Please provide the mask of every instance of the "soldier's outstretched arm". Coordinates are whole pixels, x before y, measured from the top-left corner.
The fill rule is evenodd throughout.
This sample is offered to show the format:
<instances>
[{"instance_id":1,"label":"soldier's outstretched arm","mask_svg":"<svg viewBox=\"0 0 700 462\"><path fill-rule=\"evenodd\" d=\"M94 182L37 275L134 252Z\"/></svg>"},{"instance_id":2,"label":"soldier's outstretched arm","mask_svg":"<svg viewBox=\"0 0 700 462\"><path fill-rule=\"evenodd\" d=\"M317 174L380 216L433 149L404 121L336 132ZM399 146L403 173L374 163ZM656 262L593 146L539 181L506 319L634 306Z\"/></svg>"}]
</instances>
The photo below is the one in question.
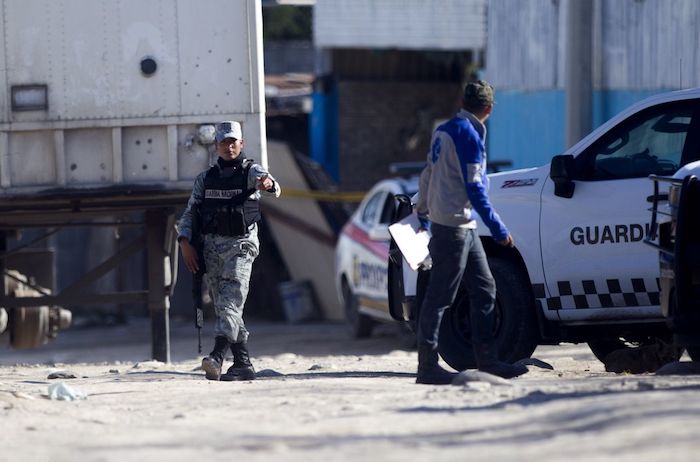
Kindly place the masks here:
<instances>
[{"instance_id":1,"label":"soldier's outstretched arm","mask_svg":"<svg viewBox=\"0 0 700 462\"><path fill-rule=\"evenodd\" d=\"M275 178L265 169L260 164L255 164L251 169L249 176L249 182L254 182L254 188L260 191L263 195L270 196L279 197L281 193L281 187Z\"/></svg>"}]
</instances>

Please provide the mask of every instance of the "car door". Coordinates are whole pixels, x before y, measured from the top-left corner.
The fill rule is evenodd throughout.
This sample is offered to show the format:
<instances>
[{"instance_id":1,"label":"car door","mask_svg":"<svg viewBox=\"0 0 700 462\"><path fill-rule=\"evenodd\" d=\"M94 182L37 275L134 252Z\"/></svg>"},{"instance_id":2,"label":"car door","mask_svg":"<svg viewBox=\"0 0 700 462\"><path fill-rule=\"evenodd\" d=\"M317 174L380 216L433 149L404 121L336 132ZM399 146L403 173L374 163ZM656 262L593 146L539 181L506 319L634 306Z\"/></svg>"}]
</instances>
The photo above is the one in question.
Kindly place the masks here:
<instances>
[{"instance_id":1,"label":"car door","mask_svg":"<svg viewBox=\"0 0 700 462\"><path fill-rule=\"evenodd\" d=\"M371 191L360 215L359 232L354 235L356 251L353 256L353 280L360 307L359 311L385 317L389 311L386 300L387 286L387 265L389 244L387 227L389 220L386 209L388 203L393 204L393 198L385 186Z\"/></svg>"},{"instance_id":2,"label":"car door","mask_svg":"<svg viewBox=\"0 0 700 462\"><path fill-rule=\"evenodd\" d=\"M694 99L653 106L630 116L603 134L575 157L571 174L574 180L573 196L568 198L556 195L553 182L549 178L543 190L540 226L542 257L547 292L545 305L547 309L556 310L562 320L645 318L660 316L657 253L642 242L649 229L649 203L652 189L648 174L672 175L681 165L697 157L698 103Z\"/></svg>"}]
</instances>

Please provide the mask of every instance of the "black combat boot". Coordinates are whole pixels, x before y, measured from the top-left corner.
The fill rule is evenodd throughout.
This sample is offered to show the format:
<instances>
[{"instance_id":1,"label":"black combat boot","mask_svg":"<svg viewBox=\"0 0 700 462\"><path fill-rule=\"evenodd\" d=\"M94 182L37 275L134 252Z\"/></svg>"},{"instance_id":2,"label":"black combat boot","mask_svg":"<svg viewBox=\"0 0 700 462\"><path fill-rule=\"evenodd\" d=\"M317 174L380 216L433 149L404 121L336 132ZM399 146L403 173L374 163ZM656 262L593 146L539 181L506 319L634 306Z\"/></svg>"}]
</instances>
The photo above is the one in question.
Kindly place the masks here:
<instances>
[{"instance_id":1,"label":"black combat boot","mask_svg":"<svg viewBox=\"0 0 700 462\"><path fill-rule=\"evenodd\" d=\"M231 347L234 363L221 378L222 381L242 381L253 380L257 377L253 366L250 360L249 354L246 343L232 343Z\"/></svg>"},{"instance_id":2,"label":"black combat boot","mask_svg":"<svg viewBox=\"0 0 700 462\"><path fill-rule=\"evenodd\" d=\"M528 372L527 367L521 364L516 365L500 361L497 357L496 348L494 343L480 343L474 345L474 352L477 364L478 370L485 372L507 379L513 378L519 376Z\"/></svg>"},{"instance_id":3,"label":"black combat boot","mask_svg":"<svg viewBox=\"0 0 700 462\"><path fill-rule=\"evenodd\" d=\"M453 379L458 374L447 371L438 364L438 354L437 350L428 345L422 345L418 344L418 365L416 383L423 384L429 384L442 385L451 384Z\"/></svg>"},{"instance_id":4,"label":"black combat boot","mask_svg":"<svg viewBox=\"0 0 700 462\"><path fill-rule=\"evenodd\" d=\"M202 368L205 372L205 375L208 380L220 380L222 366L225 354L230 344L227 338L222 336L217 336L215 339L215 345L211 353L202 360Z\"/></svg>"}]
</instances>

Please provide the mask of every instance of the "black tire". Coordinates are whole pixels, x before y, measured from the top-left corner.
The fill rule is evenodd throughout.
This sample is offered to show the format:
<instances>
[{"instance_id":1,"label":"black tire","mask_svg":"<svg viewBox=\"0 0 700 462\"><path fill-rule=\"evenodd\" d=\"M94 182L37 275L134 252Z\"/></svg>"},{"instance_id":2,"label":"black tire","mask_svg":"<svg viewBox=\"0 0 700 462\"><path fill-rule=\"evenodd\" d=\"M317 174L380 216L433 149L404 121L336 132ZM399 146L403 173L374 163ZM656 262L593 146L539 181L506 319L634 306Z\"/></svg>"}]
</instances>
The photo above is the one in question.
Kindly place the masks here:
<instances>
[{"instance_id":1,"label":"black tire","mask_svg":"<svg viewBox=\"0 0 700 462\"><path fill-rule=\"evenodd\" d=\"M50 317L48 306L41 306L39 307L22 307L14 309L10 317L10 342L13 348L20 349L25 349L34 348L46 343L48 340Z\"/></svg>"},{"instance_id":2,"label":"black tire","mask_svg":"<svg viewBox=\"0 0 700 462\"><path fill-rule=\"evenodd\" d=\"M350 330L351 335L355 338L369 338L371 335L376 322L370 317L359 312L359 304L356 296L352 291L347 283L343 283L343 289L346 320Z\"/></svg>"},{"instance_id":3,"label":"black tire","mask_svg":"<svg viewBox=\"0 0 700 462\"><path fill-rule=\"evenodd\" d=\"M440 328L438 349L441 357L453 368L459 371L476 368L476 364L471 339L471 334L469 322L469 303L466 290L461 286L453 305L444 312Z\"/></svg>"},{"instance_id":4,"label":"black tire","mask_svg":"<svg viewBox=\"0 0 700 462\"><path fill-rule=\"evenodd\" d=\"M619 373L626 372L633 373L654 372L665 364L679 360L682 354L682 348L674 347L670 334L665 337L648 336L632 340L628 340L622 337L593 340L588 342L589 347L596 358L604 364L606 371ZM649 350L652 354L645 353L645 350Z\"/></svg>"},{"instance_id":5,"label":"black tire","mask_svg":"<svg viewBox=\"0 0 700 462\"><path fill-rule=\"evenodd\" d=\"M700 361L700 346L698 345L694 345L692 346L688 346L687 345L686 350L692 361Z\"/></svg>"},{"instance_id":6,"label":"black tire","mask_svg":"<svg viewBox=\"0 0 700 462\"><path fill-rule=\"evenodd\" d=\"M535 311L535 305L528 277L515 261L505 258L490 258L489 264L497 286L496 306L496 320L494 332L500 360L510 363L531 356L538 344L539 333ZM445 312L440 329L439 346L440 355L452 367L458 371L476 367L471 340L471 333L468 319L469 308L468 293L461 287L454 304Z\"/></svg>"}]
</instances>

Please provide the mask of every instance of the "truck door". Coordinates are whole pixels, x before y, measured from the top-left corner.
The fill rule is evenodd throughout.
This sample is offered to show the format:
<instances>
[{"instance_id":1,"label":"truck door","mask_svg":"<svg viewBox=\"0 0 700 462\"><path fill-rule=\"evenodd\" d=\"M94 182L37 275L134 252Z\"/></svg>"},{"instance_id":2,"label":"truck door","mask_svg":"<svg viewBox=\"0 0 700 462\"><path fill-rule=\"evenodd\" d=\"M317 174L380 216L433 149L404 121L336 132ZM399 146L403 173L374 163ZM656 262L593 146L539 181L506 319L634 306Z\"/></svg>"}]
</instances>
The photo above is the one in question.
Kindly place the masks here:
<instances>
[{"instance_id":1,"label":"truck door","mask_svg":"<svg viewBox=\"0 0 700 462\"><path fill-rule=\"evenodd\" d=\"M682 101L654 106L643 110L626 119L601 136L575 157L572 175L576 187L571 198L555 196L553 182L548 179L543 191L540 229L543 265L547 290L545 307L557 311L561 320L650 317L660 316L657 254L642 242L649 229L649 201L653 191L647 178L649 174L671 175L684 163L697 156L697 117L693 118L698 106L697 101Z\"/></svg>"}]
</instances>

